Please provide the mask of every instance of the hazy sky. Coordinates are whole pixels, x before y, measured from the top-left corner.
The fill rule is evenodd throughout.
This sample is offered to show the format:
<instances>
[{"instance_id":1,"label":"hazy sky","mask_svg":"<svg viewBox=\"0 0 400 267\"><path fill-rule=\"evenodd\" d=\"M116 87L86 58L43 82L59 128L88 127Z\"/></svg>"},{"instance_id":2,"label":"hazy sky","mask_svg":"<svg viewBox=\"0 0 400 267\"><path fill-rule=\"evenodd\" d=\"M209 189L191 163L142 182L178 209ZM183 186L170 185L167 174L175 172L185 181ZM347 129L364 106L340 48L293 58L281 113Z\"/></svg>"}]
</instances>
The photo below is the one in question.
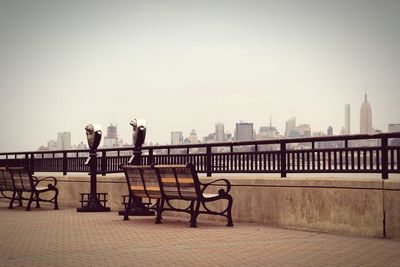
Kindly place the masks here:
<instances>
[{"instance_id":1,"label":"hazy sky","mask_svg":"<svg viewBox=\"0 0 400 267\"><path fill-rule=\"evenodd\" d=\"M86 140L84 128L87 123L101 123L104 133L109 123L117 124L120 136L126 141L131 141L130 119L145 118L148 124L147 140L164 144L170 141L170 131L181 130L186 137L194 127L200 138L214 131L216 121L224 122L226 130L233 132L235 123L241 120L254 123L256 129L269 123L270 114L279 131L283 134L286 120L295 115L298 123L309 123L314 131L325 131L330 124L336 134L344 124L344 104L351 104L351 133L359 133L359 114L366 85L373 112L373 127L386 131L388 123L400 123L400 1L351 0L335 1L275 1L191 0L173 1L164 0L130 1L40 1L0 0L0 69L1 111L0 152L34 150L51 139L56 139L57 132L71 131L73 145Z\"/></svg>"}]
</instances>

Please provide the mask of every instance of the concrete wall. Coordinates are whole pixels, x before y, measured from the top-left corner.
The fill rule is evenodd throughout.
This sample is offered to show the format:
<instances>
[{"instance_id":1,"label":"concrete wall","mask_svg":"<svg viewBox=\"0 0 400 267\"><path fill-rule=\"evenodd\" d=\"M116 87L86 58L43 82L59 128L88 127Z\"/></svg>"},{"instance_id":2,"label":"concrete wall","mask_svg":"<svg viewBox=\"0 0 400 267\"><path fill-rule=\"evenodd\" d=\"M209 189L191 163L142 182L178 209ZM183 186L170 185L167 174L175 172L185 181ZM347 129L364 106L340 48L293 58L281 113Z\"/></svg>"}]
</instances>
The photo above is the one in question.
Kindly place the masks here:
<instances>
[{"instance_id":1,"label":"concrete wall","mask_svg":"<svg viewBox=\"0 0 400 267\"><path fill-rule=\"evenodd\" d=\"M232 178L230 180L233 186L231 192L234 200L233 211L234 223L247 222L259 222L274 226L296 229L350 235L374 237L385 237L400 240L400 180L338 179L325 178L321 179L303 178ZM60 192L59 199L61 207L79 207L79 193L89 192L89 177L77 176L58 176ZM113 212L124 209L121 204L121 195L127 194L127 190L124 177L120 175L111 175L106 177L98 176L98 192L108 192L109 205ZM201 215L199 219L226 220L222 217ZM221 209L227 204L222 201L210 207ZM180 213L173 213L177 216L188 216ZM211 180L203 177L204 181ZM211 188L212 191L217 189Z\"/></svg>"}]
</instances>

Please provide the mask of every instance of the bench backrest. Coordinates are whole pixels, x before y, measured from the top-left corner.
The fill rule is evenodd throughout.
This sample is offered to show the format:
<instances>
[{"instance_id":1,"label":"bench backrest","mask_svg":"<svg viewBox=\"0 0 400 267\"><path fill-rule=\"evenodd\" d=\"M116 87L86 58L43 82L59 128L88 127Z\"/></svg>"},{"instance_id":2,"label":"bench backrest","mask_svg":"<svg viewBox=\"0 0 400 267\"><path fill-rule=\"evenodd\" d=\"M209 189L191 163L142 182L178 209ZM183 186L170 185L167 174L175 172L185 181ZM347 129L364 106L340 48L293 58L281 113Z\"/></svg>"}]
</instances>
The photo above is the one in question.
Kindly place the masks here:
<instances>
[{"instance_id":1,"label":"bench backrest","mask_svg":"<svg viewBox=\"0 0 400 267\"><path fill-rule=\"evenodd\" d=\"M7 167L0 167L0 191L13 191L14 189L14 184L13 179L11 174L8 170Z\"/></svg>"},{"instance_id":2,"label":"bench backrest","mask_svg":"<svg viewBox=\"0 0 400 267\"><path fill-rule=\"evenodd\" d=\"M8 169L13 177L15 189L19 191L31 192L32 191L34 187L33 178L32 176L25 167L8 167Z\"/></svg>"},{"instance_id":3,"label":"bench backrest","mask_svg":"<svg viewBox=\"0 0 400 267\"><path fill-rule=\"evenodd\" d=\"M128 165L126 166L122 166L126 177L128 188L132 192L134 196L139 197L143 197L161 199L161 193L158 178L155 170L149 166L134 166Z\"/></svg>"},{"instance_id":4,"label":"bench backrest","mask_svg":"<svg viewBox=\"0 0 400 267\"><path fill-rule=\"evenodd\" d=\"M153 167L157 170L158 177L161 184L164 195L168 198L173 198L186 199L190 200L197 199L201 194L200 187L200 183L196 172L191 164L185 165L158 165Z\"/></svg>"}]
</instances>

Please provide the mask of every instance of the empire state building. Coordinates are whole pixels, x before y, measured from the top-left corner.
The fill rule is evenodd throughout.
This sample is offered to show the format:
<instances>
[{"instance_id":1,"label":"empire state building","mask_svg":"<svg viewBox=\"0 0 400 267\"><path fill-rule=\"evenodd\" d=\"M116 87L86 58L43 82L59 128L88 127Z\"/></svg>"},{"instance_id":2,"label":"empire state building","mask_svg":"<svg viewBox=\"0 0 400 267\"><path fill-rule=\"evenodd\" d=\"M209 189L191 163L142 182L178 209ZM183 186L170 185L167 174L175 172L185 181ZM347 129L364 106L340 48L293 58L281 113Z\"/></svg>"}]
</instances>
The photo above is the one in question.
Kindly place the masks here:
<instances>
[{"instance_id":1,"label":"empire state building","mask_svg":"<svg viewBox=\"0 0 400 267\"><path fill-rule=\"evenodd\" d=\"M360 133L363 134L371 134L373 133L372 122L372 111L370 103L367 100L367 95L365 92L365 99L361 107L360 114Z\"/></svg>"}]
</instances>

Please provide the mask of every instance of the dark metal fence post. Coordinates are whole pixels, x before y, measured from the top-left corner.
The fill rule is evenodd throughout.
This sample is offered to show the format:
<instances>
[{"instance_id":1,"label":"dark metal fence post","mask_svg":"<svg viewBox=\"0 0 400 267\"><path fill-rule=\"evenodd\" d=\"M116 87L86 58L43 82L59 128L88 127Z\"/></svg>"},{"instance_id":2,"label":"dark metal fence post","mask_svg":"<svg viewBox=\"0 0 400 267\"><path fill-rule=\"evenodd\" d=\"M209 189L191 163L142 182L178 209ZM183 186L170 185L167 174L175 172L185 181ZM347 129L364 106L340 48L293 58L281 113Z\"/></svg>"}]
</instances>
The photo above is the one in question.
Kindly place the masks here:
<instances>
[{"instance_id":1,"label":"dark metal fence post","mask_svg":"<svg viewBox=\"0 0 400 267\"><path fill-rule=\"evenodd\" d=\"M348 152L348 139L346 139L344 143L345 151L345 170L348 170L349 168Z\"/></svg>"},{"instance_id":2,"label":"dark metal fence post","mask_svg":"<svg viewBox=\"0 0 400 267\"><path fill-rule=\"evenodd\" d=\"M280 152L281 168L281 176L282 178L286 177L287 173L286 172L286 144L285 142L281 142L280 145Z\"/></svg>"},{"instance_id":3,"label":"dark metal fence post","mask_svg":"<svg viewBox=\"0 0 400 267\"><path fill-rule=\"evenodd\" d=\"M32 174L34 173L35 165L35 158L34 153L31 153L30 160L30 165L29 167L32 172ZM43 158L43 155L42 156Z\"/></svg>"},{"instance_id":4,"label":"dark metal fence post","mask_svg":"<svg viewBox=\"0 0 400 267\"><path fill-rule=\"evenodd\" d=\"M388 139L387 137L383 137L381 140L382 154L382 179L388 179Z\"/></svg>"},{"instance_id":5,"label":"dark metal fence post","mask_svg":"<svg viewBox=\"0 0 400 267\"><path fill-rule=\"evenodd\" d=\"M153 149L151 148L149 149L148 164L146 165L150 165L154 163L153 153Z\"/></svg>"},{"instance_id":6,"label":"dark metal fence post","mask_svg":"<svg viewBox=\"0 0 400 267\"><path fill-rule=\"evenodd\" d=\"M106 151L102 151L101 164L101 172L102 176L105 176L106 175L107 167Z\"/></svg>"},{"instance_id":7,"label":"dark metal fence post","mask_svg":"<svg viewBox=\"0 0 400 267\"><path fill-rule=\"evenodd\" d=\"M312 149L312 170L315 170L315 143L314 141L310 144L312 144L311 151Z\"/></svg>"},{"instance_id":8,"label":"dark metal fence post","mask_svg":"<svg viewBox=\"0 0 400 267\"><path fill-rule=\"evenodd\" d=\"M212 175L212 161L211 150L211 146L208 145L206 148L206 165L207 177L211 177Z\"/></svg>"},{"instance_id":9,"label":"dark metal fence post","mask_svg":"<svg viewBox=\"0 0 400 267\"><path fill-rule=\"evenodd\" d=\"M63 175L66 175L67 173L67 153L65 152L63 152Z\"/></svg>"},{"instance_id":10,"label":"dark metal fence post","mask_svg":"<svg viewBox=\"0 0 400 267\"><path fill-rule=\"evenodd\" d=\"M25 153L25 166L32 174L32 170L30 169L29 160L29 154L27 153Z\"/></svg>"}]
</instances>

